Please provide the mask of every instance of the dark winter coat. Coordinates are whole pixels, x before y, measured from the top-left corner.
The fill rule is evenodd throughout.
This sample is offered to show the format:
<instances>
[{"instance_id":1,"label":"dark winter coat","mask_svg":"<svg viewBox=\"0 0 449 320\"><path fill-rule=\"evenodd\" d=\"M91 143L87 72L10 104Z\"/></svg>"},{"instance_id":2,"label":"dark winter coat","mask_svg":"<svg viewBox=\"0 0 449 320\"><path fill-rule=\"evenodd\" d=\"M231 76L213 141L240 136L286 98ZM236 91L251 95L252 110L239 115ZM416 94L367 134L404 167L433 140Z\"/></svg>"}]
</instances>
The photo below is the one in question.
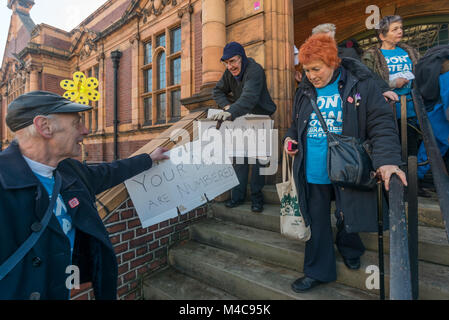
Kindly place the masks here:
<instances>
[{"instance_id":1,"label":"dark winter coat","mask_svg":"<svg viewBox=\"0 0 449 320\"><path fill-rule=\"evenodd\" d=\"M221 109L230 104L230 109L226 110L231 114L233 119L249 113L254 114L271 115L276 111L276 107L268 91L267 86L265 73L262 67L252 58L248 58L249 63L244 71L242 81L236 80L229 70L225 71L213 90L213 98Z\"/></svg>"},{"instance_id":2,"label":"dark winter coat","mask_svg":"<svg viewBox=\"0 0 449 320\"><path fill-rule=\"evenodd\" d=\"M98 194L151 167L153 161L146 153L132 158L93 166L87 166L75 160L64 160L56 167L62 178L62 185L60 193L72 218L72 226L76 231L73 261L70 261L70 242L62 230L56 216L52 215L50 222L38 241L23 259L0 283L0 299L29 299L31 298L67 300L70 295L65 283L70 274L66 274L66 268L70 265L79 266L81 283L92 282L96 299L116 299L117 291L117 259L104 225L94 205L94 195L90 193L89 189L76 174L67 161L73 161L85 175L95 193ZM49 197L45 189L33 173L22 156L18 146L14 141L0 156L0 265L31 235L31 224L41 221L49 203ZM79 204L73 208L66 204L74 198L78 198Z\"/></svg>"},{"instance_id":3,"label":"dark winter coat","mask_svg":"<svg viewBox=\"0 0 449 320\"><path fill-rule=\"evenodd\" d=\"M432 110L434 105L439 101L440 98L439 75L449 71L444 69L444 63L449 60L449 45L441 45L436 47L429 49L423 57L421 58L416 66L416 82L418 90L422 96L428 112Z\"/></svg>"},{"instance_id":4,"label":"dark winter coat","mask_svg":"<svg viewBox=\"0 0 449 320\"><path fill-rule=\"evenodd\" d=\"M360 68L356 60L349 58L342 58L341 77L339 83L339 90L342 101L343 117L343 135L358 137L363 140L370 139L373 146L372 160L375 169L385 165L401 165L401 157L399 140L391 107L387 104L378 87L368 71L364 68ZM298 152L294 159L293 172L298 192L300 208L307 225L311 224L307 206L307 184L305 172L306 137L310 115L313 109L309 99L317 99L316 90L307 78L303 78L294 100L292 125L288 130L286 136L298 141ZM345 228L347 232L377 232L377 204L376 191L360 191L355 189L339 187L337 192L339 192L341 201L341 210L344 216ZM358 106L355 105L355 96L358 92L362 96ZM384 202L384 209L388 210L387 202ZM352 97L352 102L348 102L348 97Z\"/></svg>"}]
</instances>

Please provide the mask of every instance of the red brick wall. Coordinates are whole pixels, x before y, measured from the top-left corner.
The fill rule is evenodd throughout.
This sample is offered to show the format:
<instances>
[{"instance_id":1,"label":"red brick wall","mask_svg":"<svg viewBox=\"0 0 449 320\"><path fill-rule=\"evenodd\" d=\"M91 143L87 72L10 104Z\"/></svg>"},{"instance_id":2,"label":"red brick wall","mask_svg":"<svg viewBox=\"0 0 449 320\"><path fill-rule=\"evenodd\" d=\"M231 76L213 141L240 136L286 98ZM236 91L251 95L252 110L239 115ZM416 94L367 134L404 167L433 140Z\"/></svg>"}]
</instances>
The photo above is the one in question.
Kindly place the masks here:
<instances>
[{"instance_id":1,"label":"red brick wall","mask_svg":"<svg viewBox=\"0 0 449 320\"><path fill-rule=\"evenodd\" d=\"M132 89L132 56L131 47L122 52L122 56L119 63L118 78L118 119L121 124L131 123L132 119L131 108L132 99L131 95ZM106 126L113 126L114 108L114 74L113 63L109 55L106 59L105 71L106 75L105 79L106 91L105 101L106 111Z\"/></svg>"},{"instance_id":2,"label":"red brick wall","mask_svg":"<svg viewBox=\"0 0 449 320\"><path fill-rule=\"evenodd\" d=\"M44 44L58 49L69 50L71 46L71 42L62 40L62 39L55 37L47 35L44 35Z\"/></svg>"},{"instance_id":3,"label":"red brick wall","mask_svg":"<svg viewBox=\"0 0 449 320\"><path fill-rule=\"evenodd\" d=\"M127 1L109 13L101 20L93 26L89 28L96 32L102 31L111 25L115 22L120 18L121 18L127 8L132 0L127 0Z\"/></svg>"},{"instance_id":4,"label":"red brick wall","mask_svg":"<svg viewBox=\"0 0 449 320\"><path fill-rule=\"evenodd\" d=\"M65 79L64 77L54 76L56 75L48 74L44 73L43 75L42 73L42 90L52 92L61 95L65 94L63 93L66 91L59 86L61 80Z\"/></svg>"},{"instance_id":5,"label":"red brick wall","mask_svg":"<svg viewBox=\"0 0 449 320\"><path fill-rule=\"evenodd\" d=\"M191 212L146 228L142 228L138 217L132 202L129 198L103 220L110 235L110 239L112 243L117 256L118 270L119 275L118 280L118 298L122 300L134 300L142 298L142 278L155 271L167 266L168 247L180 241L187 240L189 236L188 227L193 222L206 217L206 212L205 207L201 207ZM71 295L73 300L79 300L94 299L91 283L82 284L79 290L72 290Z\"/></svg>"},{"instance_id":6,"label":"red brick wall","mask_svg":"<svg viewBox=\"0 0 449 320\"><path fill-rule=\"evenodd\" d=\"M85 143L85 150L88 154L86 160L90 162L109 162L113 161L114 151L114 147L113 143L107 143L89 144ZM149 142L148 140L142 140L140 141L120 141L118 145L119 157L121 159L128 158L134 153Z\"/></svg>"},{"instance_id":7,"label":"red brick wall","mask_svg":"<svg viewBox=\"0 0 449 320\"><path fill-rule=\"evenodd\" d=\"M18 53L24 49L28 43L30 39L30 34L27 30L25 26L21 26L18 32L14 36L16 37L15 38L10 39L6 46L5 53L4 52L5 57L13 57L12 53Z\"/></svg>"},{"instance_id":8,"label":"red brick wall","mask_svg":"<svg viewBox=\"0 0 449 320\"><path fill-rule=\"evenodd\" d=\"M198 93L202 84L202 23L201 18L202 14L201 11L194 14L194 39L195 53L194 62L195 70L194 77L195 93Z\"/></svg>"}]
</instances>

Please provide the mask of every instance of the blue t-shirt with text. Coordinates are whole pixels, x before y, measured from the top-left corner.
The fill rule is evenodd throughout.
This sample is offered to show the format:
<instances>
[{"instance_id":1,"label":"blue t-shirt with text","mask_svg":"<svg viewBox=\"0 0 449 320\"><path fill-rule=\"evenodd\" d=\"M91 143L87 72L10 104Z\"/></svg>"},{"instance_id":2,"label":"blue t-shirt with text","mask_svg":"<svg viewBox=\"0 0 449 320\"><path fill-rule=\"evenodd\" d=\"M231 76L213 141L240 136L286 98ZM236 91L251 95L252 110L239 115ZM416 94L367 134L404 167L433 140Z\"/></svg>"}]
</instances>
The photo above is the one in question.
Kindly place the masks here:
<instances>
[{"instance_id":1,"label":"blue t-shirt with text","mask_svg":"<svg viewBox=\"0 0 449 320\"><path fill-rule=\"evenodd\" d=\"M72 221L71 216L67 213L67 209L62 198L59 193L53 211L60 225L62 230L69 240L71 250L71 254L73 254L74 245L75 237L75 230L72 226ZM51 198L55 180L54 178L48 178L34 172L33 172L45 188L50 198Z\"/></svg>"},{"instance_id":2,"label":"blue t-shirt with text","mask_svg":"<svg viewBox=\"0 0 449 320\"><path fill-rule=\"evenodd\" d=\"M327 169L327 159L328 145L326 135L315 112L312 113L309 119L307 134L306 172L307 182L315 184L330 184ZM338 89L338 84L341 74L334 82L322 88L316 88L317 96L317 105L321 112L325 121L329 131L338 134L342 134L343 122L342 101Z\"/></svg>"},{"instance_id":3,"label":"blue t-shirt with text","mask_svg":"<svg viewBox=\"0 0 449 320\"><path fill-rule=\"evenodd\" d=\"M385 49L381 49L384 57L387 63L389 70L390 77L398 73L403 72L413 72L413 65L407 52L399 47L394 48L396 49L389 50ZM397 88L393 91L399 95L405 95L407 98L407 117L416 117L416 112L415 114L411 93L412 84L413 80L410 80L408 84L405 85L401 88ZM401 118L401 105L399 101L396 105L396 114L398 119Z\"/></svg>"}]
</instances>

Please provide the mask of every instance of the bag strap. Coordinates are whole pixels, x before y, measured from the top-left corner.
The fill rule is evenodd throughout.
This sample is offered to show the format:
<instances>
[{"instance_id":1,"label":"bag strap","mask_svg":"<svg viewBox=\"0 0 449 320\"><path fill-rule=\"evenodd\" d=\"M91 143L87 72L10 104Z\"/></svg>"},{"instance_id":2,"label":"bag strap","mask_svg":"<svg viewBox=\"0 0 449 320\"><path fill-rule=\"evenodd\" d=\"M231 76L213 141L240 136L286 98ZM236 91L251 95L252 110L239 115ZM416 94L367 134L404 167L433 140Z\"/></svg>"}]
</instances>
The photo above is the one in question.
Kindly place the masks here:
<instances>
[{"instance_id":1,"label":"bag strap","mask_svg":"<svg viewBox=\"0 0 449 320\"><path fill-rule=\"evenodd\" d=\"M329 131L327 126L321 113L316 103L313 98L309 97L313 108L318 118L323 129L325 134L327 135Z\"/></svg>"},{"instance_id":2,"label":"bag strap","mask_svg":"<svg viewBox=\"0 0 449 320\"><path fill-rule=\"evenodd\" d=\"M53 213L53 209L57 199L60 192L61 184L61 177L59 173L55 170L55 183L53 189L51 198L50 203L44 216L37 227L39 230L33 232L22 244L0 267L0 281L16 266L31 249L36 243L39 239L46 228L48 224Z\"/></svg>"},{"instance_id":3,"label":"bag strap","mask_svg":"<svg viewBox=\"0 0 449 320\"><path fill-rule=\"evenodd\" d=\"M314 110L318 118L323 129L325 134L327 135L329 131L327 126L321 113L315 101L312 97L308 95L309 99ZM358 117L358 109L356 109L357 113L356 116L356 120L354 124L355 126L355 131L358 137L359 133L359 125L357 115ZM342 109L343 107L343 100L342 102Z\"/></svg>"},{"instance_id":4,"label":"bag strap","mask_svg":"<svg viewBox=\"0 0 449 320\"><path fill-rule=\"evenodd\" d=\"M290 166L289 157L288 153L287 153L284 148L283 156L282 171L282 182L286 182L287 174L288 176L288 180L291 180L293 167L294 159L294 155L292 158L292 166Z\"/></svg>"}]
</instances>

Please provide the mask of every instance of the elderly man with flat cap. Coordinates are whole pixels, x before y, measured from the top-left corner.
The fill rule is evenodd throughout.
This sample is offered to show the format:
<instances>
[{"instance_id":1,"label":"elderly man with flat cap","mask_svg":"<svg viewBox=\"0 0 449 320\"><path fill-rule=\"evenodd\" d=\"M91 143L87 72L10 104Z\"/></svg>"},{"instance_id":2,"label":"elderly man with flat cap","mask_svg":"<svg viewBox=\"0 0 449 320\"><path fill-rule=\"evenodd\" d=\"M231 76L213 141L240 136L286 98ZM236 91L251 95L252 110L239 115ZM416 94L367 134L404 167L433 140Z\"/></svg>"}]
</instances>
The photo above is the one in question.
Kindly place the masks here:
<instances>
[{"instance_id":1,"label":"elderly man with flat cap","mask_svg":"<svg viewBox=\"0 0 449 320\"><path fill-rule=\"evenodd\" d=\"M91 107L71 102L56 94L42 91L33 91L20 96L9 105L6 120L7 125L15 134L15 139L7 149L0 154L0 299L49 299L68 300L73 285L72 278L80 275L79 283L92 282L96 299L117 299L117 260L107 232L94 204L96 195L150 168L153 162L168 158L163 148L156 149L151 155L143 154L128 159L92 166L85 165L70 158L80 156L80 143L89 132L80 120L79 113L91 109Z\"/></svg>"},{"instance_id":2,"label":"elderly man with flat cap","mask_svg":"<svg viewBox=\"0 0 449 320\"><path fill-rule=\"evenodd\" d=\"M272 115L276 110L276 106L271 97L268 91L264 69L254 59L247 57L244 49L241 44L234 42L230 42L224 47L221 59L226 69L221 78L217 83L213 91L213 97L217 104L223 111L213 116L211 119L221 121L230 120L232 121L241 116L248 114ZM244 161L238 160L234 167L237 176L240 184L231 190L231 199L225 204L227 208L232 208L243 203L246 196L249 168L248 157ZM252 167L251 180L250 184L251 190L252 212L263 212L263 196L262 191L265 182L259 171L261 165L257 162Z\"/></svg>"}]
</instances>

